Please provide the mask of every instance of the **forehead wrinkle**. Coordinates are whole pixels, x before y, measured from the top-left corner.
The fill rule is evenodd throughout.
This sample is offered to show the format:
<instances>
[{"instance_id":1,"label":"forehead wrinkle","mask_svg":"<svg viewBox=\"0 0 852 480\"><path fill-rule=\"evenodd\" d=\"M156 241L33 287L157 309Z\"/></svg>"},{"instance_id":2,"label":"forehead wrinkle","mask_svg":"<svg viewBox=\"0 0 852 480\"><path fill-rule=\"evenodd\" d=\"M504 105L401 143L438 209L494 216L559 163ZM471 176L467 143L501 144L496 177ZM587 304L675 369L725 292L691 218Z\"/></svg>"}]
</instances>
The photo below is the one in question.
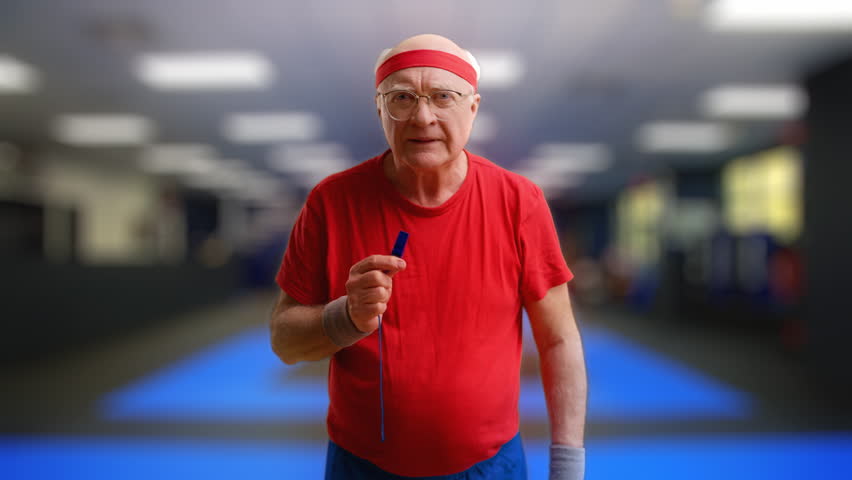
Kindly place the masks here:
<instances>
[{"instance_id":1,"label":"forehead wrinkle","mask_svg":"<svg viewBox=\"0 0 852 480\"><path fill-rule=\"evenodd\" d=\"M408 83L395 83L388 86L388 91L401 90L412 91L416 91L413 85ZM429 91L450 90L457 90L448 84L442 83L438 83L431 86L433 87L429 89Z\"/></svg>"},{"instance_id":2,"label":"forehead wrinkle","mask_svg":"<svg viewBox=\"0 0 852 480\"><path fill-rule=\"evenodd\" d=\"M450 90L464 92L473 87L463 79L452 73L445 70L431 67L415 67L425 69L434 70L425 80L423 76L418 77L407 72L415 69L405 69L395 72L386 78L379 86L380 90L383 84L388 90L409 90L414 91L417 83L424 82L429 89L428 91L443 90Z\"/></svg>"}]
</instances>

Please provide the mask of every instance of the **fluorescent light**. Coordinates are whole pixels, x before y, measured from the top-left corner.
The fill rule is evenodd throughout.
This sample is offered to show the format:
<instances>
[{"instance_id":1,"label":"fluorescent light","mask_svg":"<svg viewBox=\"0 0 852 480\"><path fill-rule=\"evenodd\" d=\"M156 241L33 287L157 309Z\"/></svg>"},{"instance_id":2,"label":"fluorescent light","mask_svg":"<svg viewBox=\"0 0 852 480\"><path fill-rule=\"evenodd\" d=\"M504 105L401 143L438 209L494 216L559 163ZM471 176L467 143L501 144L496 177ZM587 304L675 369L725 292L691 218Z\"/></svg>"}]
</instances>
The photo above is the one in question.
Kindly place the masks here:
<instances>
[{"instance_id":1,"label":"fluorescent light","mask_svg":"<svg viewBox=\"0 0 852 480\"><path fill-rule=\"evenodd\" d=\"M36 89L39 80L37 72L30 66L17 60L11 56L5 55L0 55L0 94L7 93L27 93Z\"/></svg>"},{"instance_id":2,"label":"fluorescent light","mask_svg":"<svg viewBox=\"0 0 852 480\"><path fill-rule=\"evenodd\" d=\"M215 169L215 165L211 159L203 157L189 157L181 159L180 162L170 161L163 158L149 157L144 157L139 164L143 169L151 173L162 174L177 174L182 175L201 174L206 173Z\"/></svg>"},{"instance_id":3,"label":"fluorescent light","mask_svg":"<svg viewBox=\"0 0 852 480\"><path fill-rule=\"evenodd\" d=\"M720 31L739 31L804 33L826 31L840 32L845 31L852 31L852 2L844 0L717 0L707 6L705 12L706 21L712 29Z\"/></svg>"},{"instance_id":4,"label":"fluorescent light","mask_svg":"<svg viewBox=\"0 0 852 480\"><path fill-rule=\"evenodd\" d=\"M240 198L248 200L263 201L280 196L283 184L282 180L272 177L256 177L247 181L236 193Z\"/></svg>"},{"instance_id":5,"label":"fluorescent light","mask_svg":"<svg viewBox=\"0 0 852 480\"><path fill-rule=\"evenodd\" d=\"M497 126L497 122L494 116L480 111L477 113L469 139L472 142L481 143L490 142L496 138L498 128Z\"/></svg>"},{"instance_id":6,"label":"fluorescent light","mask_svg":"<svg viewBox=\"0 0 852 480\"><path fill-rule=\"evenodd\" d=\"M235 143L265 143L285 141L312 141L321 136L323 127L321 118L315 114L307 112L286 112L282 113L243 113L227 115L223 127L223 135L229 140Z\"/></svg>"},{"instance_id":7,"label":"fluorescent light","mask_svg":"<svg viewBox=\"0 0 852 480\"><path fill-rule=\"evenodd\" d=\"M204 90L209 89L258 89L266 87L272 83L274 75L272 66L268 60L260 54L251 52L204 52L202 53L163 53L142 55L136 60L135 71L140 80L151 88L167 90L188 89Z\"/></svg>"},{"instance_id":8,"label":"fluorescent light","mask_svg":"<svg viewBox=\"0 0 852 480\"><path fill-rule=\"evenodd\" d=\"M548 175L544 172L536 171L520 171L519 173L523 175L544 189L559 188L571 188L581 185L584 181L585 177L578 175L566 175L562 176Z\"/></svg>"},{"instance_id":9,"label":"fluorescent light","mask_svg":"<svg viewBox=\"0 0 852 480\"><path fill-rule=\"evenodd\" d=\"M586 179L583 175L575 174L555 174L545 171L527 167L516 171L519 174L527 178L544 190L551 191L558 189L568 189L582 185Z\"/></svg>"},{"instance_id":10,"label":"fluorescent light","mask_svg":"<svg viewBox=\"0 0 852 480\"><path fill-rule=\"evenodd\" d=\"M545 174L571 174L601 172L608 169L613 162L608 148L604 144L590 143L549 143L540 145L534 150L533 155L527 162L530 168Z\"/></svg>"},{"instance_id":11,"label":"fluorescent light","mask_svg":"<svg viewBox=\"0 0 852 480\"><path fill-rule=\"evenodd\" d=\"M140 159L140 167L149 172L163 174L190 174L207 172L215 168L212 159L215 155L215 151L210 145L187 143L185 144L161 144L153 145L145 149Z\"/></svg>"},{"instance_id":12,"label":"fluorescent light","mask_svg":"<svg viewBox=\"0 0 852 480\"><path fill-rule=\"evenodd\" d=\"M191 172L183 177L185 182L193 187L235 193L259 188L260 183L266 182L264 189L274 180L266 177L260 172L249 167L247 163L239 160L229 159L222 159L215 161L208 161L212 168L197 172Z\"/></svg>"},{"instance_id":13,"label":"fluorescent light","mask_svg":"<svg viewBox=\"0 0 852 480\"><path fill-rule=\"evenodd\" d=\"M521 56L515 52L507 50L477 50L472 52L480 66L481 73L480 78L478 83L480 88L507 88L515 86L519 84L525 72L524 63Z\"/></svg>"},{"instance_id":14,"label":"fluorescent light","mask_svg":"<svg viewBox=\"0 0 852 480\"><path fill-rule=\"evenodd\" d=\"M641 150L648 153L710 153L720 151L730 146L732 138L731 132L726 126L717 123L697 122L655 122L641 126L637 136L637 141Z\"/></svg>"},{"instance_id":15,"label":"fluorescent light","mask_svg":"<svg viewBox=\"0 0 852 480\"><path fill-rule=\"evenodd\" d=\"M153 135L154 129L151 121L142 116L126 114L80 114L76 115L62 115L56 118L53 124L53 131L57 140L63 143L80 146L126 146L139 145L148 142Z\"/></svg>"},{"instance_id":16,"label":"fluorescent light","mask_svg":"<svg viewBox=\"0 0 852 480\"><path fill-rule=\"evenodd\" d=\"M349 163L342 159L338 158L315 158L299 162L283 162L273 163L271 166L284 173L298 174L323 173L327 175L344 170L349 167Z\"/></svg>"},{"instance_id":17,"label":"fluorescent light","mask_svg":"<svg viewBox=\"0 0 852 480\"><path fill-rule=\"evenodd\" d=\"M224 163L221 168L208 174L190 176L185 179L186 183L194 187L209 190L213 190L219 193L237 197L243 200L264 200L280 196L283 183L280 179L250 168L234 167Z\"/></svg>"},{"instance_id":18,"label":"fluorescent light","mask_svg":"<svg viewBox=\"0 0 852 480\"><path fill-rule=\"evenodd\" d=\"M331 157L348 158L349 154L344 146L338 143L325 142L327 143L320 143L290 144L280 146L273 151L275 156L284 157L290 161L296 162L307 159L326 157Z\"/></svg>"},{"instance_id":19,"label":"fluorescent light","mask_svg":"<svg viewBox=\"0 0 852 480\"><path fill-rule=\"evenodd\" d=\"M519 173L534 182L544 191L547 196L554 196L567 189L576 188L585 182L587 174L600 172L610 168L612 161L610 151L605 145L596 143L548 143L537 146L533 151L532 156L525 161L520 167Z\"/></svg>"},{"instance_id":20,"label":"fluorescent light","mask_svg":"<svg viewBox=\"0 0 852 480\"><path fill-rule=\"evenodd\" d=\"M249 177L247 173L236 172L216 164L212 164L212 168L207 171L201 171L187 174L182 177L183 182L193 187L202 189L222 191L235 191L241 189L244 185Z\"/></svg>"},{"instance_id":21,"label":"fluorescent light","mask_svg":"<svg viewBox=\"0 0 852 480\"><path fill-rule=\"evenodd\" d=\"M310 177L312 180L319 176L324 177L343 170L351 166L348 153L342 145L333 143L323 143L321 144L287 145L276 148L271 152L268 163L271 167L281 172L304 177Z\"/></svg>"},{"instance_id":22,"label":"fluorescent light","mask_svg":"<svg viewBox=\"0 0 852 480\"><path fill-rule=\"evenodd\" d=\"M706 116L717 118L793 119L800 116L806 107L807 99L805 92L800 88L794 85L725 85L707 91L701 97L701 109Z\"/></svg>"},{"instance_id":23,"label":"fluorescent light","mask_svg":"<svg viewBox=\"0 0 852 480\"><path fill-rule=\"evenodd\" d=\"M145 153L145 157L161 160L177 162L190 157L196 158L201 157L209 158L215 156L215 151L213 147L207 144L189 143L165 143L152 145L146 148Z\"/></svg>"}]
</instances>

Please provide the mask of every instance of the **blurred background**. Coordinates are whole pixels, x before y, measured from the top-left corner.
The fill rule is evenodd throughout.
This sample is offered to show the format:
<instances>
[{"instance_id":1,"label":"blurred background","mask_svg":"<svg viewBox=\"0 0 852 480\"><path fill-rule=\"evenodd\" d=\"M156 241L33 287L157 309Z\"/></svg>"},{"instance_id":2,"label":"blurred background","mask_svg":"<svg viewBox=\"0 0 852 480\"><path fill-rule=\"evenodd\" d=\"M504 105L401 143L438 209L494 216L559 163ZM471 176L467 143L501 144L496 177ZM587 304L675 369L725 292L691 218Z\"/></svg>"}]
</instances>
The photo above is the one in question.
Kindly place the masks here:
<instances>
[{"instance_id":1,"label":"blurred background","mask_svg":"<svg viewBox=\"0 0 852 480\"><path fill-rule=\"evenodd\" d=\"M325 444L326 362L285 366L270 351L266 321L277 294L274 278L293 222L308 191L322 178L379 154L387 148L373 102L373 65L380 51L411 35L430 32L446 35L479 57L482 105L468 149L537 182L546 192L574 278L570 285L586 347L590 386L587 478L852 478L852 303L846 289L852 265L848 181L852 176L852 1L649 0L435 1L419 5L391 1L151 0L140 2L106 0L1 0L0 5L0 340L0 478L322 478ZM526 331L520 407L531 478L546 478L548 431L534 345Z\"/></svg>"}]
</instances>

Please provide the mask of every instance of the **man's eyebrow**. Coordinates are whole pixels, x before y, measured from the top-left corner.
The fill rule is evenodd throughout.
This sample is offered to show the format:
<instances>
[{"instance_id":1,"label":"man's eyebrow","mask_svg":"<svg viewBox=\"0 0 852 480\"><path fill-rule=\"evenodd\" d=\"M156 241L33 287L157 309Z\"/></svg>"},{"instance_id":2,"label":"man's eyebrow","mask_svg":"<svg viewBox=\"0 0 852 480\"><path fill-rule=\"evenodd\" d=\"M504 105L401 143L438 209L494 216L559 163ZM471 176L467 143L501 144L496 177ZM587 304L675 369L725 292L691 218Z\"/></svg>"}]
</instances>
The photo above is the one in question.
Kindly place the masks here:
<instances>
[{"instance_id":1,"label":"man's eyebrow","mask_svg":"<svg viewBox=\"0 0 852 480\"><path fill-rule=\"evenodd\" d=\"M396 84L392 84L388 87L389 91L398 90L413 90L413 86L410 84L404 84L394 83Z\"/></svg>"}]
</instances>

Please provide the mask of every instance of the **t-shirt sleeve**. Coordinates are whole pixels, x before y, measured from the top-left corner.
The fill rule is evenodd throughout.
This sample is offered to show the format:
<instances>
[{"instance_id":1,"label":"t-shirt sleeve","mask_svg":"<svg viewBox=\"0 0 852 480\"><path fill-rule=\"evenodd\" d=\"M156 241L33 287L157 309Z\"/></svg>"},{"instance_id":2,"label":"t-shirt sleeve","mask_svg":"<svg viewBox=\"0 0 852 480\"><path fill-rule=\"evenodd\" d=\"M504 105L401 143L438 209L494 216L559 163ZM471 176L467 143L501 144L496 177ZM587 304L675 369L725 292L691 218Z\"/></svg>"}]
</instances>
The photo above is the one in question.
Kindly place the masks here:
<instances>
[{"instance_id":1,"label":"t-shirt sleeve","mask_svg":"<svg viewBox=\"0 0 852 480\"><path fill-rule=\"evenodd\" d=\"M560 247L552 215L545 198L540 189L536 188L536 195L531 203L530 210L521 223L519 231L522 269L521 284L521 292L524 303L541 300L550 288L572 280L573 276L566 263Z\"/></svg>"},{"instance_id":2,"label":"t-shirt sleeve","mask_svg":"<svg viewBox=\"0 0 852 480\"><path fill-rule=\"evenodd\" d=\"M303 206L291 231L287 247L280 267L276 277L276 281L279 287L298 302L305 305L314 305L328 303L328 286L326 268L327 233L319 203L313 191Z\"/></svg>"}]
</instances>

